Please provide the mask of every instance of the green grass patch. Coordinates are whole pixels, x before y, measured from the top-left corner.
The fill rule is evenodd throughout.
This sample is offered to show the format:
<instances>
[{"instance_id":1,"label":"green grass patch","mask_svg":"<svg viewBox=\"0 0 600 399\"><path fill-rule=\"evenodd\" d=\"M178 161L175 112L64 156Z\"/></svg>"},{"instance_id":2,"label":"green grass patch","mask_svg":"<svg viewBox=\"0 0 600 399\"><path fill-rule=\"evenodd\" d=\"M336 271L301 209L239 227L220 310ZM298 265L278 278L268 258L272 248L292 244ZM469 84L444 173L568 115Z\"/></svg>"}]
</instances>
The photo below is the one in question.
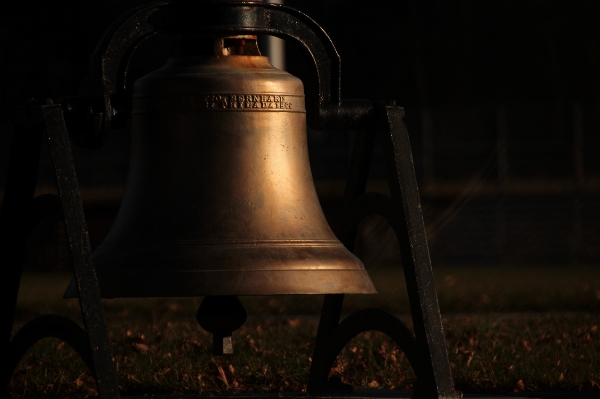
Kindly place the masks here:
<instances>
[{"instance_id":1,"label":"green grass patch","mask_svg":"<svg viewBox=\"0 0 600 399\"><path fill-rule=\"evenodd\" d=\"M502 393L518 391L565 390L599 390L600 379L600 316L598 312L600 299L600 272L593 268L455 268L436 269L435 276L444 323L447 346L456 387L468 393ZM202 298L164 298L104 300L104 310L121 391L125 394L176 393L294 392L305 390L316 331L322 296L278 296L270 297L241 298L250 316L249 321L234 334L234 355L215 357L210 354L211 337L197 325L194 316ZM46 339L35 345L21 362L9 385L13 398L69 398L96 395L94 383L83 363L69 347L55 339ZM415 376L402 352L383 334L368 332L358 336L346 346L331 372L356 388L413 389ZM15 330L37 314L58 313L80 320L78 301L60 299L69 278L68 274L25 274L21 287ZM347 297L345 313L368 306L382 307L396 313L411 327L403 276L399 273L381 269L371 273L380 295Z\"/></svg>"}]
</instances>

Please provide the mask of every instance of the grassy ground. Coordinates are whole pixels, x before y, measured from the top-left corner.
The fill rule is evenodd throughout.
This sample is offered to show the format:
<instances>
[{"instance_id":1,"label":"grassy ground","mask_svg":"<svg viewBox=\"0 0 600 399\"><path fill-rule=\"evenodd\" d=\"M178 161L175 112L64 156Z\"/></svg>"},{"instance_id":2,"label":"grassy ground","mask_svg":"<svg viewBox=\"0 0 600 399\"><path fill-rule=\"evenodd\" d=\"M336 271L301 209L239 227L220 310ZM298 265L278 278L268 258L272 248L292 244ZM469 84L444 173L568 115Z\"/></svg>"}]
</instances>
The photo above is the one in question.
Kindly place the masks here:
<instances>
[{"instance_id":1,"label":"grassy ground","mask_svg":"<svg viewBox=\"0 0 600 399\"><path fill-rule=\"evenodd\" d=\"M600 268L573 267L569 268L469 268L452 267L435 270L436 285L443 315L446 340L456 387L468 393L502 393L526 390L600 390L600 300ZM122 393L160 393L301 391L305 388L322 296L296 296L242 298L250 316L248 322L234 334L234 356L214 357L210 355L210 336L198 327L194 317L201 298L109 300L104 303L105 314ZM34 346L20 364L10 384L13 397L69 397L95 395L94 383L85 367L69 347L53 339L47 339ZM368 332L357 337L344 349L332 372L357 388L413 389L414 375L402 353L383 334ZM77 318L79 313L77 301L59 299L69 277L63 274L27 274L22 282L15 328L38 314L57 313ZM411 327L402 274L380 269L371 273L381 295L348 297L344 311L349 312L367 306L382 307L397 314Z\"/></svg>"}]
</instances>

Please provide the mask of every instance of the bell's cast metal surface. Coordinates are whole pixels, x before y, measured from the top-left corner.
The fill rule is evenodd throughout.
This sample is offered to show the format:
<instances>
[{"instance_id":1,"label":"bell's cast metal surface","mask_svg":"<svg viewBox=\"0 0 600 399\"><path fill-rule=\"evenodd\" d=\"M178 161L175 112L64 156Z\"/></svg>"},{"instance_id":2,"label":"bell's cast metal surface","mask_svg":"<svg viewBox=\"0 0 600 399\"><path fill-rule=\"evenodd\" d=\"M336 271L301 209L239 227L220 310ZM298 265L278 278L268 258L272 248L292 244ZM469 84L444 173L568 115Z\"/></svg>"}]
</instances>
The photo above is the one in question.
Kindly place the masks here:
<instances>
[{"instance_id":1,"label":"bell's cast metal surface","mask_svg":"<svg viewBox=\"0 0 600 399\"><path fill-rule=\"evenodd\" d=\"M95 252L94 257L102 297L307 294L376 292L361 262L342 245L326 222L314 187L308 156L303 84L299 79L272 66L265 56L236 54L237 43L244 43L245 48L256 46L256 37L216 40L216 55L199 54L207 39L190 40L184 37L175 56L162 68L137 81L133 93L132 126L132 153L125 195L116 220L107 238ZM233 48L221 47L223 42L231 42Z\"/></svg>"},{"instance_id":2,"label":"bell's cast metal surface","mask_svg":"<svg viewBox=\"0 0 600 399\"><path fill-rule=\"evenodd\" d=\"M2 319L3 338L0 356L8 366L1 376L0 391L7 392L11 374L28 348L44 337L57 337L72 346L90 368L102 399L120 397L100 297L207 295L197 313L198 324L214 334L214 353L232 353L231 334L247 317L236 295L325 293L324 301L307 388L308 395L348 394L353 388L327 376L337 355L347 342L362 331L377 330L389 335L407 356L418 378L414 398L461 398L453 386L437 300L403 109L366 100L342 100L340 96L340 58L330 38L311 18L291 8L251 1L222 0L182 1L149 4L130 11L108 29L91 58L91 76L82 82L78 96L28 104L16 129L0 222L1 288L10 295L10 316ZM45 214L65 219L75 275L66 295L79 297L85 330L63 316L45 315L32 319L12 337L13 322L27 234ZM87 147L99 147L110 128L122 127L132 114L133 151L126 195L113 230L92 258L69 140ZM399 240L415 335L395 316L378 309L363 309L340 321L344 293L375 293L374 288L360 261L351 254L359 219L374 213L388 219ZM316 129L358 129L342 210L332 233L324 218L315 191L308 162L305 123ZM130 57L143 40L162 32L179 32L181 39L176 55L161 69L140 80L132 93L126 78ZM297 43L313 69L306 82L306 98L301 81L272 67L256 48L255 34L271 34ZM59 196L33 198L42 138L48 138ZM376 136L383 148L391 197L364 192Z\"/></svg>"}]
</instances>

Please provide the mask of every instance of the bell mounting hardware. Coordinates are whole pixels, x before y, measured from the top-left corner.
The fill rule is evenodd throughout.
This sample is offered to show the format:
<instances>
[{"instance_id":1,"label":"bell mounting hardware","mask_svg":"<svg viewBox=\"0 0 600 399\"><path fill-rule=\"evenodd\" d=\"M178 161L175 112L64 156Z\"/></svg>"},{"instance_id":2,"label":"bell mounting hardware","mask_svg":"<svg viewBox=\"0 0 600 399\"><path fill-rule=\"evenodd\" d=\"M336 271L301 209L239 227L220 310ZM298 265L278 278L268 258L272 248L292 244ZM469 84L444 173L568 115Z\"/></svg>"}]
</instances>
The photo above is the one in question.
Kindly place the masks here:
<instances>
[{"instance_id":1,"label":"bell mounting hardware","mask_svg":"<svg viewBox=\"0 0 600 399\"><path fill-rule=\"evenodd\" d=\"M73 347L93 373L100 398L120 398L101 302L101 297L205 296L196 316L200 325L213 334L213 353L220 354L233 352L232 333L244 323L247 315L236 295L325 294L307 386L307 396L349 396L353 388L327 376L337 356L346 344L361 331L378 330L391 337L405 353L418 378L414 398L458 398L463 395L454 390L436 294L403 108L367 100L342 100L340 96L340 58L328 35L311 18L292 8L255 1L182 0L144 5L125 14L106 31L91 58L91 75L82 82L77 96L28 103L16 127L0 222L1 284L9 294L9 313L3 320L1 391L6 392L13 371L28 348L44 337L57 337ZM65 295L79 298L85 328L62 316L46 315L34 318L11 336L27 235L41 218L52 215L65 220L75 275ZM132 116L132 157L126 193L114 226L101 247L92 255L69 142L92 148L101 146L110 129L122 126ZM358 222L369 214L379 214L389 222L399 240L415 335L395 316L378 309L363 309L340 321L344 294L376 292L362 263L352 253ZM341 212L331 228L324 219L311 176L306 139L306 127L357 131ZM167 65L132 84L127 77L129 62L137 47L147 38L165 32L179 33L179 46ZM256 35L273 35L297 44L311 67L306 83L271 66L256 46ZM48 140L59 195L33 198L41 148L44 139ZM382 146L391 196L365 192L371 157L376 138Z\"/></svg>"}]
</instances>

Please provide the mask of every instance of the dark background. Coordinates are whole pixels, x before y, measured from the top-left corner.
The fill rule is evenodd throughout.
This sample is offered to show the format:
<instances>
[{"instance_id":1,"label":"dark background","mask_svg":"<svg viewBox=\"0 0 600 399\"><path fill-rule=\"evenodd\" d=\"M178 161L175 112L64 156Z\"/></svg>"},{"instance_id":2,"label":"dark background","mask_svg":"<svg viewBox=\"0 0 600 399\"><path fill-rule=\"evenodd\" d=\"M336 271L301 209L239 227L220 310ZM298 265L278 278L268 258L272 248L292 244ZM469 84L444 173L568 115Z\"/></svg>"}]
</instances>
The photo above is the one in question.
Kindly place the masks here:
<instances>
[{"instance_id":1,"label":"dark background","mask_svg":"<svg viewBox=\"0 0 600 399\"><path fill-rule=\"evenodd\" d=\"M600 5L598 1L491 1L359 1L353 0L299 1L287 0L285 4L300 9L314 18L330 35L342 57L342 97L393 100L405 107L434 263L518 263L597 264L600 260ZM75 94L80 80L88 74L88 58L102 32L119 15L144 1L4 0L1 5L0 189L4 184L16 106L33 97L53 97ZM128 164L129 140L127 129L113 132L101 150L73 149L83 190L93 246L99 243L113 219L125 181ZM309 143L313 170L326 212L334 212L352 144L351 132L309 132ZM166 35L146 44L135 57L132 74L140 76L161 66L173 47L174 38ZM288 45L287 70L302 78L307 66L292 47ZM367 242L387 242L391 238L383 223L373 220ZM40 169L40 191L53 183L46 156ZM383 177L381 166L372 169L375 182ZM50 226L37 234L46 235L60 227Z\"/></svg>"}]
</instances>

